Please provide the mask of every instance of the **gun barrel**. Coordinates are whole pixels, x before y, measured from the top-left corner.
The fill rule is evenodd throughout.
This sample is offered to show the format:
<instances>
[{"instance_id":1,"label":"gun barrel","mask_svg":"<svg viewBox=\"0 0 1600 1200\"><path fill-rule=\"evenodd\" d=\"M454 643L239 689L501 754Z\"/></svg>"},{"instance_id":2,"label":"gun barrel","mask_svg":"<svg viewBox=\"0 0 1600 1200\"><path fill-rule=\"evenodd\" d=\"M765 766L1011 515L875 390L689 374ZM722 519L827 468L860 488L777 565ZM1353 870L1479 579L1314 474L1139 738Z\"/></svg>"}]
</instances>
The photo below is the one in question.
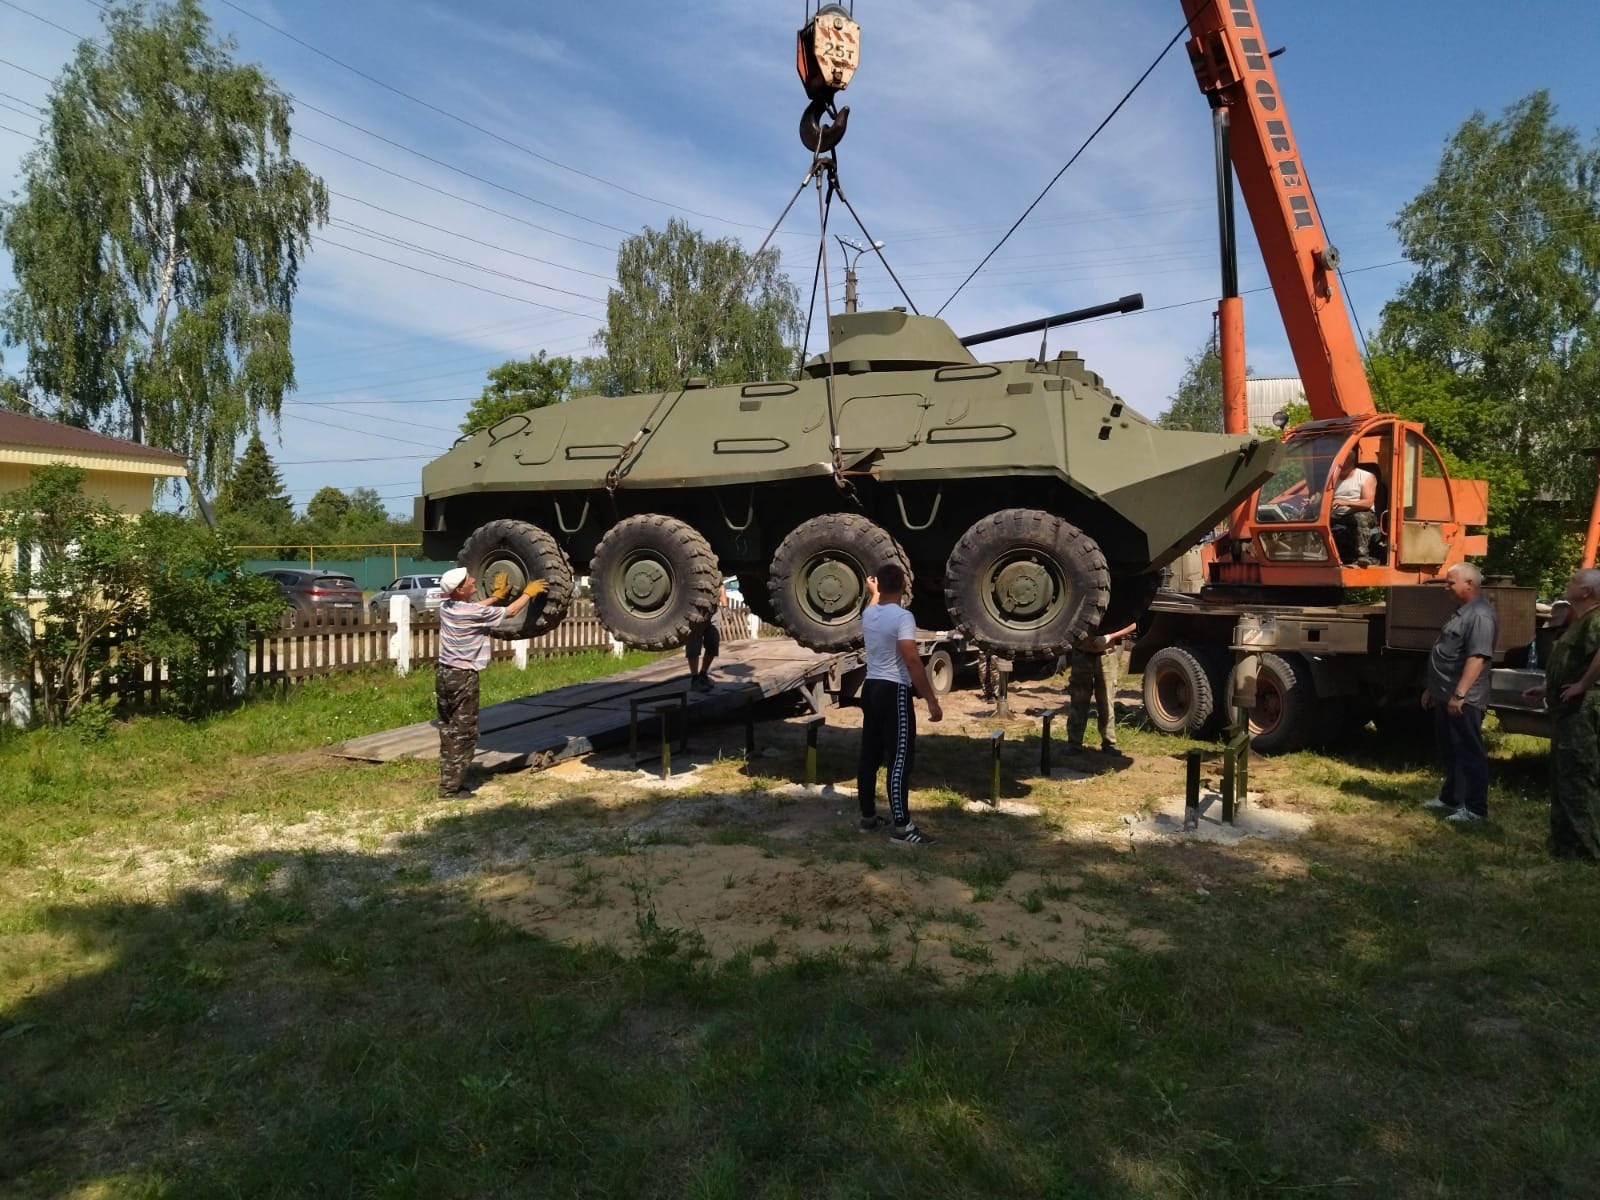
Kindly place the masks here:
<instances>
[{"instance_id":1,"label":"gun barrel","mask_svg":"<svg viewBox=\"0 0 1600 1200\"><path fill-rule=\"evenodd\" d=\"M1141 293L1135 293L1107 303L964 336L959 341L965 347L994 341L1019 334L1037 332L1047 329L1109 315L1133 312L1143 308L1144 301Z\"/></svg>"}]
</instances>

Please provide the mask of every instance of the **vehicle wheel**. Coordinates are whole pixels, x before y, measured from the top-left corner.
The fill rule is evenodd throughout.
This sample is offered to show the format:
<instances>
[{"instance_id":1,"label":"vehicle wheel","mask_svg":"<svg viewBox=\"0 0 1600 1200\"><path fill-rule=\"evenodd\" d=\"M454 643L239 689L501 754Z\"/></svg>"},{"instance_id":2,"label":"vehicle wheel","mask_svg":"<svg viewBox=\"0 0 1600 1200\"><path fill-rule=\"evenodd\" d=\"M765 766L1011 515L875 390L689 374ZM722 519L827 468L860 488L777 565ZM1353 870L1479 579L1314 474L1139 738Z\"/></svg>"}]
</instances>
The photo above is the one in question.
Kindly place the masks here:
<instances>
[{"instance_id":1,"label":"vehicle wheel","mask_svg":"<svg viewBox=\"0 0 1600 1200\"><path fill-rule=\"evenodd\" d=\"M521 620L493 629L492 637L518 639L536 637L558 626L567 614L576 588L569 558L551 535L534 525L514 519L502 519L486 523L471 534L456 559L478 581L477 598L487 600L494 575L504 570L510 583L508 598L515 599L529 581L541 579L547 583L547 592L531 601Z\"/></svg>"},{"instance_id":2,"label":"vehicle wheel","mask_svg":"<svg viewBox=\"0 0 1600 1200\"><path fill-rule=\"evenodd\" d=\"M766 624L777 625L778 621L776 612L772 605L769 590L769 579L766 572L749 571L737 574L741 595L748 610Z\"/></svg>"},{"instance_id":3,"label":"vehicle wheel","mask_svg":"<svg viewBox=\"0 0 1600 1200\"><path fill-rule=\"evenodd\" d=\"M1226 716L1221 702L1228 685L1229 665L1224 655L1210 647L1167 646L1156 651L1144 668L1142 679L1144 708L1152 726L1163 733L1202 738L1214 735Z\"/></svg>"},{"instance_id":4,"label":"vehicle wheel","mask_svg":"<svg viewBox=\"0 0 1600 1200\"><path fill-rule=\"evenodd\" d=\"M628 645L646 649L669 649L681 646L693 630L716 613L722 580L717 560L704 536L683 521L658 514L629 516L612 527L600 541L589 568L596 614L613 634Z\"/></svg>"},{"instance_id":5,"label":"vehicle wheel","mask_svg":"<svg viewBox=\"0 0 1600 1200\"><path fill-rule=\"evenodd\" d=\"M1252 750L1267 755L1297 751L1311 744L1320 718L1318 702L1309 669L1298 654L1262 653L1256 684L1256 701L1249 718ZM1226 698L1226 712L1233 712L1234 681L1230 675Z\"/></svg>"},{"instance_id":6,"label":"vehicle wheel","mask_svg":"<svg viewBox=\"0 0 1600 1200\"><path fill-rule=\"evenodd\" d=\"M925 668L930 686L935 695L942 696L950 692L954 684L955 666L949 650L938 648L929 653L925 661Z\"/></svg>"},{"instance_id":7,"label":"vehicle wheel","mask_svg":"<svg viewBox=\"0 0 1600 1200\"><path fill-rule=\"evenodd\" d=\"M827 514L803 522L780 543L770 567L769 595L780 625L800 644L819 651L837 651L861 646L863 638L860 615L866 600L866 579L884 565L897 564L905 571L908 595L913 581L910 563L902 548L886 530L859 514Z\"/></svg>"},{"instance_id":8,"label":"vehicle wheel","mask_svg":"<svg viewBox=\"0 0 1600 1200\"><path fill-rule=\"evenodd\" d=\"M1006 656L1023 653L1062 654L1076 641L1101 623L1109 600L1110 581L1105 559L1097 543L1072 524L1045 512L1028 509L1006 509L981 518L964 533L950 553L945 578L945 602L956 624L981 647Z\"/></svg>"}]
</instances>

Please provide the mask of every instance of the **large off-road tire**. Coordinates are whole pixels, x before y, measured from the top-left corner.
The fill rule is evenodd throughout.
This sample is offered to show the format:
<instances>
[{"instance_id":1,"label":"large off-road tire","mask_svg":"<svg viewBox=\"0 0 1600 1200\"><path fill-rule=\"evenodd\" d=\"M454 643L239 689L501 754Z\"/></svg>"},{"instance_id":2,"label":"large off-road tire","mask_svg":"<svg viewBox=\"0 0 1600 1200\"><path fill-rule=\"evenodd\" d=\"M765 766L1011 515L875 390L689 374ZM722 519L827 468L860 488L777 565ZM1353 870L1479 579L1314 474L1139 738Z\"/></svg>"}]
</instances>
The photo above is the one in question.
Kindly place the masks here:
<instances>
[{"instance_id":1,"label":"large off-road tire","mask_svg":"<svg viewBox=\"0 0 1600 1200\"><path fill-rule=\"evenodd\" d=\"M514 600L530 581L543 580L547 585L546 592L532 600L520 617L490 630L493 637L504 639L534 638L553 629L566 618L576 590L571 562L554 538L541 528L516 519L501 519L486 523L470 535L456 559L477 581L477 599L488 602L495 575L504 572L508 580L507 599Z\"/></svg>"},{"instance_id":2,"label":"large off-road tire","mask_svg":"<svg viewBox=\"0 0 1600 1200\"><path fill-rule=\"evenodd\" d=\"M1059 654L1067 652L1075 641L1101 624L1109 600L1110 580L1105 558L1096 541L1071 524L1042 510L1006 509L979 519L959 538L948 558L944 588L947 607L956 625L981 647L1002 655L1025 653Z\"/></svg>"},{"instance_id":3,"label":"large off-road tire","mask_svg":"<svg viewBox=\"0 0 1600 1200\"><path fill-rule=\"evenodd\" d=\"M1231 664L1225 652L1213 647L1191 646L1168 646L1156 651L1145 666L1142 677L1143 701L1146 714L1152 726L1163 733L1200 738L1213 736L1227 718L1223 706Z\"/></svg>"},{"instance_id":4,"label":"large off-road tire","mask_svg":"<svg viewBox=\"0 0 1600 1200\"><path fill-rule=\"evenodd\" d=\"M1252 750L1267 755L1294 752L1314 743L1322 715L1308 664L1298 653L1261 653L1256 685L1256 705L1250 710L1249 719ZM1227 713L1233 713L1236 681L1230 674L1225 700Z\"/></svg>"},{"instance_id":5,"label":"large off-road tire","mask_svg":"<svg viewBox=\"0 0 1600 1200\"><path fill-rule=\"evenodd\" d=\"M897 564L904 570L909 594L913 577L906 553L888 532L860 514L827 514L805 521L781 541L770 566L769 595L780 625L800 644L819 651L840 651L861 646L863 638L860 615L866 600L866 579L884 565Z\"/></svg>"},{"instance_id":6,"label":"large off-road tire","mask_svg":"<svg viewBox=\"0 0 1600 1200\"><path fill-rule=\"evenodd\" d=\"M696 627L711 619L717 610L722 579L716 557L704 536L682 520L657 513L627 517L608 530L597 547L590 568L594 607L601 620L618 639L634 647L659 650L680 647Z\"/></svg>"}]
</instances>

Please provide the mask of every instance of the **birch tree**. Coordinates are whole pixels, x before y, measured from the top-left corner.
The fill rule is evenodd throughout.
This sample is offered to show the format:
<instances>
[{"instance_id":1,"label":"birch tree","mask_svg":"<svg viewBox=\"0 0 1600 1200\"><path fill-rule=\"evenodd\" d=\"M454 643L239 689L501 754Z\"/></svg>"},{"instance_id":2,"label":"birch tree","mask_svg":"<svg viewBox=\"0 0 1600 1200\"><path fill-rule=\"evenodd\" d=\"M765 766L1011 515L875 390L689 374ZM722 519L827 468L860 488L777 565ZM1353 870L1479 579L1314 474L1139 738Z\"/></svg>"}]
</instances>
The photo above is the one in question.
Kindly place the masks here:
<instances>
[{"instance_id":1,"label":"birch tree","mask_svg":"<svg viewBox=\"0 0 1600 1200\"><path fill-rule=\"evenodd\" d=\"M23 162L21 199L0 209L0 239L9 251L16 280L0 311L6 342L27 347L26 383L53 399L64 420L186 454L208 488L224 477L241 433L279 414L282 397L295 386L290 334L292 303L312 230L328 218L325 184L290 155L290 101L259 68L234 62L231 42L218 40L197 0L151 8L140 3L108 9L102 41L81 43L50 95L43 139Z\"/></svg>"}]
</instances>

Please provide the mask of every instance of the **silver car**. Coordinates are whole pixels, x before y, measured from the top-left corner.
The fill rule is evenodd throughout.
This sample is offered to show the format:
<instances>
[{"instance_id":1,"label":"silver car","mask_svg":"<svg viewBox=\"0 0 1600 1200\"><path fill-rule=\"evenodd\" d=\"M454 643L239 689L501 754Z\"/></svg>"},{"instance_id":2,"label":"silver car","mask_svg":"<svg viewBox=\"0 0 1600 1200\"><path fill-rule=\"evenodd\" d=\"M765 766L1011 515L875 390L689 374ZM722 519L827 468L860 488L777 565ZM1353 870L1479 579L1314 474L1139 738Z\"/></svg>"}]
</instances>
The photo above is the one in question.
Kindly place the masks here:
<instances>
[{"instance_id":1,"label":"silver car","mask_svg":"<svg viewBox=\"0 0 1600 1200\"><path fill-rule=\"evenodd\" d=\"M437 611L444 599L439 576L423 574L400 577L375 594L368 605L374 619L384 619L389 614L389 599L397 595L405 597L409 602L413 615Z\"/></svg>"}]
</instances>

